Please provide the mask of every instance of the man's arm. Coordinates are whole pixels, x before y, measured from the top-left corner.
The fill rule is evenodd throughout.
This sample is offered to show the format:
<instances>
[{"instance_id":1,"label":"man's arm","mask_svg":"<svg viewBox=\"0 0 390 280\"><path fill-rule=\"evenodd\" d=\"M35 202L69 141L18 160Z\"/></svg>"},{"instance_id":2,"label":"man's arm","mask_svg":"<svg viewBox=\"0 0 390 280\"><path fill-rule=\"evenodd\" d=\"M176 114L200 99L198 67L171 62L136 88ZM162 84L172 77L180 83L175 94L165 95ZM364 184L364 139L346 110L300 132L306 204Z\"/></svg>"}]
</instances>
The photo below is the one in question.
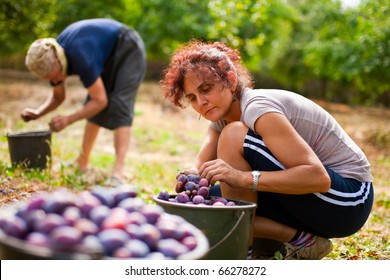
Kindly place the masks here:
<instances>
[{"instance_id":1,"label":"man's arm","mask_svg":"<svg viewBox=\"0 0 390 280\"><path fill-rule=\"evenodd\" d=\"M54 131L59 131L71 124L82 119L90 118L102 111L108 104L108 100L105 89L102 79L99 77L88 89L90 99L85 106L81 109L67 116L57 116L53 118L50 124L50 128Z\"/></svg>"}]
</instances>

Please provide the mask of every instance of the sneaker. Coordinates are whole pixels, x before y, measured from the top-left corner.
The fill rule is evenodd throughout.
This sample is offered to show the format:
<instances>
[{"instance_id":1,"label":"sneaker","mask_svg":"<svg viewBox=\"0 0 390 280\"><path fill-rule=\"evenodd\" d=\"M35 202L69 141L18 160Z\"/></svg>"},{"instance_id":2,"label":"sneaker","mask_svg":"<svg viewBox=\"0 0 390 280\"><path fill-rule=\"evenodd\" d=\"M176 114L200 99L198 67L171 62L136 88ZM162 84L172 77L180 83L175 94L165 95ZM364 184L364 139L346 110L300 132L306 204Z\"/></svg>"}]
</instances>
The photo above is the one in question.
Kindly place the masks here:
<instances>
[{"instance_id":1,"label":"sneaker","mask_svg":"<svg viewBox=\"0 0 390 280\"><path fill-rule=\"evenodd\" d=\"M315 236L315 237L305 244L301 246L294 246L290 244L286 243L286 255L285 260L319 260L326 256L333 250L333 246L332 242L328 239L319 236Z\"/></svg>"}]
</instances>

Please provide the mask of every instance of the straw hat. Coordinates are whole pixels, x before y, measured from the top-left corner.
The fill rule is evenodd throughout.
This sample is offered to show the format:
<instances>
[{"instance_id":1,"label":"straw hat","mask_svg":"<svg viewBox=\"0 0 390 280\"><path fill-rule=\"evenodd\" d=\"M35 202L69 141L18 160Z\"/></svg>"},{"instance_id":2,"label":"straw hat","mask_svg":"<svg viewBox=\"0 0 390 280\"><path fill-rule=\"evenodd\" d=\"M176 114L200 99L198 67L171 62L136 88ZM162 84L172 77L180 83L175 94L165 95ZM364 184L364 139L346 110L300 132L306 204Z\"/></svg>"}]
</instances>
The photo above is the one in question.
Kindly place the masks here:
<instances>
[{"instance_id":1,"label":"straw hat","mask_svg":"<svg viewBox=\"0 0 390 280\"><path fill-rule=\"evenodd\" d=\"M51 71L55 61L58 57L62 67L62 74L66 76L67 65L67 61L64 50L58 43L54 38L44 38L36 40L32 43L27 53L25 61L26 66L32 74L39 78L43 78L45 76Z\"/></svg>"}]
</instances>

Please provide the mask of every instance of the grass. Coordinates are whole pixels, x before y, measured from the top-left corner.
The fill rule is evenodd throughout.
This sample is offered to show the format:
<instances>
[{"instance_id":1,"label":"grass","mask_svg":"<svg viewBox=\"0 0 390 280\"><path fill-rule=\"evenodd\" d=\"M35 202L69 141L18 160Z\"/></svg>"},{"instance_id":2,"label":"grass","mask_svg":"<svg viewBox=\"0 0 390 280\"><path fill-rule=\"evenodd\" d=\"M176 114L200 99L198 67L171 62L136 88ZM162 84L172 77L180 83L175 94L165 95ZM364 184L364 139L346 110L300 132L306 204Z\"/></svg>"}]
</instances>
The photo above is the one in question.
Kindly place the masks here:
<instances>
[{"instance_id":1,"label":"grass","mask_svg":"<svg viewBox=\"0 0 390 280\"><path fill-rule=\"evenodd\" d=\"M36 130L45 128L50 116L32 123L21 122L17 114L27 103L38 104L42 101L33 99L22 103L18 100L26 97L22 86L17 85L18 93L14 96L9 94L15 86L13 81L0 82L0 94L4 99L1 103L4 109L0 116L0 187L1 191L0 206L19 200L25 199L37 191L50 190L63 186L77 190L86 189L96 184L102 184L110 174L113 158L112 134L104 130L99 135L91 157L91 171L81 174L73 165L80 148L83 129L83 122L76 123L62 132L52 135L52 162L50 168L42 170L29 170L21 166L11 166L9 156L6 133L11 130ZM159 99L157 83L144 83L141 88L136 107L136 116L133 126L133 136L126 164L126 181L138 188L141 197L152 203L151 198L163 189L173 193L177 171L190 167L200 146L208 122L201 120L190 110L180 111L168 106ZM334 250L326 259L390 259L390 196L388 188L390 184L389 113L381 114L376 118L370 118L376 115L369 111L364 114L357 112L352 117L350 112L344 113L337 107L330 110L366 151L372 164L375 181L376 195L373 209L368 221L360 231L346 238L333 239ZM82 98L74 93L59 113L65 114L81 104ZM44 93L48 91L45 84L29 84L30 89ZM71 89L79 94L80 87L77 83L68 85ZM364 118L368 124L366 129L362 120L358 118ZM273 259L280 259L280 255L276 254ZM6 87L8 91L2 91Z\"/></svg>"}]
</instances>

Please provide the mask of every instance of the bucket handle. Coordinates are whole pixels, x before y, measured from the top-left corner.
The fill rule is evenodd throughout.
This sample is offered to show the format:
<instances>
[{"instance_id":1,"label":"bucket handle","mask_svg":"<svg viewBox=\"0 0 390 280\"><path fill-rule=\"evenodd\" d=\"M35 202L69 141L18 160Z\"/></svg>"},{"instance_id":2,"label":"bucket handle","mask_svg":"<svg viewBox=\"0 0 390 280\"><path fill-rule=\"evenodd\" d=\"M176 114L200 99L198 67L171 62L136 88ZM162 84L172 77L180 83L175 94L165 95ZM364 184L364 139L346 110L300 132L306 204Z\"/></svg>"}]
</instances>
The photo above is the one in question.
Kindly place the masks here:
<instances>
[{"instance_id":1,"label":"bucket handle","mask_svg":"<svg viewBox=\"0 0 390 280\"><path fill-rule=\"evenodd\" d=\"M236 222L236 223L228 233L219 241L210 248L209 251L212 251L214 249L226 240L234 231L238 226L245 214L245 213L246 212L242 211L240 216Z\"/></svg>"}]
</instances>

